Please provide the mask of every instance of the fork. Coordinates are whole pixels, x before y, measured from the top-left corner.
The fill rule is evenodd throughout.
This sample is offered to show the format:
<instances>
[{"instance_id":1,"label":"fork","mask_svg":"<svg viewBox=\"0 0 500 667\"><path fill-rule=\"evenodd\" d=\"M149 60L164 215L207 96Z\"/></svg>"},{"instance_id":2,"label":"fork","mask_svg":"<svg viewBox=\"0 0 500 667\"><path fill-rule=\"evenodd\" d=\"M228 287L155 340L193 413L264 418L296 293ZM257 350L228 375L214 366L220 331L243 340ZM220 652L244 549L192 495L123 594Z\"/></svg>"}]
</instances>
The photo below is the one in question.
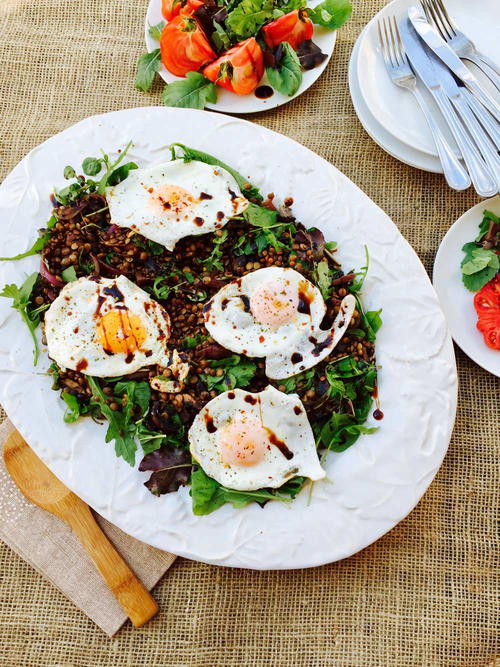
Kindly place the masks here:
<instances>
[{"instance_id":1,"label":"fork","mask_svg":"<svg viewBox=\"0 0 500 667\"><path fill-rule=\"evenodd\" d=\"M414 94L423 112L433 137L443 169L444 176L449 186L456 190L464 190L470 186L471 180L467 172L453 152L447 140L443 134L425 100L416 85L416 77L410 65L399 34L396 19L391 16L392 20L383 18L377 22L379 41L385 65L390 78L394 84L408 90Z\"/></svg>"},{"instance_id":2,"label":"fork","mask_svg":"<svg viewBox=\"0 0 500 667\"><path fill-rule=\"evenodd\" d=\"M474 44L458 27L450 17L442 0L421 0L422 4L424 10L428 21L435 26L443 38L459 57L474 63L490 80L494 84L499 91L500 89L500 69L493 61L477 50Z\"/></svg>"}]
</instances>

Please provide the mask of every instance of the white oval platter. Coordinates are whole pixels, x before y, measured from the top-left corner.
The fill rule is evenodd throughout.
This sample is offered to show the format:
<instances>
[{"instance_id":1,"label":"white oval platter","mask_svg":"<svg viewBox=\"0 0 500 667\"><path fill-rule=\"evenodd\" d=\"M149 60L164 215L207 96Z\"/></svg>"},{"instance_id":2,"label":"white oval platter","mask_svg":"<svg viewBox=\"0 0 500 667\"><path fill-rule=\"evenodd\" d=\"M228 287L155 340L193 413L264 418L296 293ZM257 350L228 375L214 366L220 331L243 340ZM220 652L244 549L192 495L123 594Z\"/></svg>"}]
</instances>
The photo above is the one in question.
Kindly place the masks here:
<instances>
[{"instance_id":1,"label":"white oval platter","mask_svg":"<svg viewBox=\"0 0 500 667\"><path fill-rule=\"evenodd\" d=\"M272 502L262 508L256 504L237 511L228 505L208 516L193 516L188 488L157 498L142 485L148 476L115 457L113 445L104 443L105 427L88 420L69 425L63 422L64 404L50 388L47 353L42 353L38 367L33 369L30 336L6 298L0 300L0 401L25 439L59 478L94 509L129 534L152 545L185 557L213 564L256 569L282 569L315 566L348 557L378 539L411 511L432 481L447 450L456 411L457 378L452 344L439 303L420 260L387 215L336 168L298 143L262 127L231 117L202 111L147 107L114 112L85 119L32 150L8 176L0 188L1 256L8 256L28 248L50 214L49 192L63 184L62 173L65 164L80 165L84 157L98 154L101 148L113 152L134 140L130 156L142 166L169 159L168 144L178 141L213 154L238 169L266 192L275 192L279 197L294 196L294 214L308 226L315 225L339 245L339 258L346 270L364 265L364 245L369 249L370 267L363 296L367 309L381 308L384 323L377 341L377 360L380 365L379 392L384 420L369 422L381 428L341 454L330 454L326 463L328 479L315 484L310 502L306 490L291 504ZM0 263L0 284L20 282L39 265L32 256L21 261Z\"/></svg>"}]
</instances>

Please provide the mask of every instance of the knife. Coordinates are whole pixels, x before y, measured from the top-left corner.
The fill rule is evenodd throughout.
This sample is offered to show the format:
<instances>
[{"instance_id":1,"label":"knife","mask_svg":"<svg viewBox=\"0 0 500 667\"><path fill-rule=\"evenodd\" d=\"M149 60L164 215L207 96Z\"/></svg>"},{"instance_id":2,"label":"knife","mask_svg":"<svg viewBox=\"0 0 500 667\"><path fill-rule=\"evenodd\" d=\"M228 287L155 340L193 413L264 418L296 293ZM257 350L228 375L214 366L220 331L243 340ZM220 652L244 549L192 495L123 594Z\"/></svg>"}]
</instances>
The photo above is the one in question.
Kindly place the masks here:
<instances>
[{"instance_id":1,"label":"knife","mask_svg":"<svg viewBox=\"0 0 500 667\"><path fill-rule=\"evenodd\" d=\"M399 31L404 48L413 68L433 96L453 135L463 157L475 188L479 195L486 197L493 196L498 190L495 178L488 168L455 112L453 107L445 92L438 75L438 71L435 65L437 61L430 58L431 52L419 38L409 19L404 17L399 25Z\"/></svg>"},{"instance_id":2,"label":"knife","mask_svg":"<svg viewBox=\"0 0 500 667\"><path fill-rule=\"evenodd\" d=\"M466 89L463 85L458 84L453 75L440 61L436 63L443 87L446 93L454 106L457 113L469 131L478 147L483 158L495 178L497 185L497 192L500 187L500 160L498 152L473 113L464 93Z\"/></svg>"},{"instance_id":3,"label":"knife","mask_svg":"<svg viewBox=\"0 0 500 667\"><path fill-rule=\"evenodd\" d=\"M451 48L439 34L437 30L428 22L423 11L415 6L411 6L408 10L408 16L413 26L419 35L425 42L428 46L476 96L488 109L500 123L500 107L490 94L480 85L476 78Z\"/></svg>"},{"instance_id":4,"label":"knife","mask_svg":"<svg viewBox=\"0 0 500 667\"><path fill-rule=\"evenodd\" d=\"M484 107L478 101L470 91L463 84L459 86L463 96L465 96L470 107L498 150L500 150L500 126Z\"/></svg>"}]
</instances>

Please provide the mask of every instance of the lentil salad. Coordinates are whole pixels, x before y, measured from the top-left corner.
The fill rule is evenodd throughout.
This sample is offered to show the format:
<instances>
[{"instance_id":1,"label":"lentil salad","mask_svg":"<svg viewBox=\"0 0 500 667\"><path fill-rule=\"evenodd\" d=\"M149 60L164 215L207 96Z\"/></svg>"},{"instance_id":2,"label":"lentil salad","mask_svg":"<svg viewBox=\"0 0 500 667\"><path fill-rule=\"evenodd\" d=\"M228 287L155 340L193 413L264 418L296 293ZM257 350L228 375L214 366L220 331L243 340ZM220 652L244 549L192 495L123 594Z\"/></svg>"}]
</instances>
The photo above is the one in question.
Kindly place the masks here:
<instances>
[{"instance_id":1,"label":"lentil salad","mask_svg":"<svg viewBox=\"0 0 500 667\"><path fill-rule=\"evenodd\" d=\"M41 268L31 285L25 310L32 323L43 320L44 313L66 282L84 276L116 277L122 274L152 295L169 313L172 327L168 347L178 350L191 369L179 392L166 393L150 388L148 382L160 372L168 378L171 371L150 366L121 378L99 379L51 364L54 385L67 405L65 421L72 422L87 414L98 420L107 419L115 428L106 439L115 439L115 450L133 465L136 451L120 451L118 445L121 427L133 425L132 440L141 445L144 455L138 469L153 473L145 485L157 495L178 490L179 486L191 483L194 513L206 514L228 501L238 508L252 501L263 503L272 499L288 500L295 497L308 480L295 477L279 489L240 493L225 489L206 476L190 457L186 433L193 420L206 403L220 393L238 387L257 393L270 384L285 393L297 393L304 405L320 452L341 451L351 446L361 434L375 430L364 426L376 394L375 335L381 324L379 311L364 312L360 296L369 261L359 272L344 272L336 259L336 243L326 242L319 229L305 227L293 217L291 195L280 206L271 192L266 198L237 173L252 208L250 216L240 216L214 232L182 239L172 252L133 231L112 225L105 196L99 183L66 168L65 175L76 181L53 197L53 214L34 251L41 255ZM204 328L204 306L222 286L250 272L269 266L293 268L320 288L327 308L322 328L330 327L345 294L352 293L358 304L345 335L330 356L312 368L282 381L270 381L264 373L264 360L237 355L217 344ZM196 159L229 168L213 157L182 146L171 156L175 159ZM112 169L107 168L108 179L120 168L124 179L135 163L115 167L125 154L125 149ZM84 163L83 170L87 177L98 168ZM376 407L374 418L381 418L382 412Z\"/></svg>"}]
</instances>

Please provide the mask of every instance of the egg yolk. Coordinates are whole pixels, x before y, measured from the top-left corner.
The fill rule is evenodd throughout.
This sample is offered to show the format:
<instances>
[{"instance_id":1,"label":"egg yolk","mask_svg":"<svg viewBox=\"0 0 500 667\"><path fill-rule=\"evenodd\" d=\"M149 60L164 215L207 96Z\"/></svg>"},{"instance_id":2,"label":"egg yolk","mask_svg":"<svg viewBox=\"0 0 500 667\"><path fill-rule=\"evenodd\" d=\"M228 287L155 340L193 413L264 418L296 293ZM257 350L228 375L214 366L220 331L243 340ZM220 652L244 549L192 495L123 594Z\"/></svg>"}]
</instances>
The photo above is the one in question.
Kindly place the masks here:
<instances>
[{"instance_id":1,"label":"egg yolk","mask_svg":"<svg viewBox=\"0 0 500 667\"><path fill-rule=\"evenodd\" d=\"M299 299L297 289L292 286L289 281L277 280L279 281L264 283L255 289L250 297L250 308L255 320L260 323L271 326L278 326L286 324L294 319L297 313L298 303Z\"/></svg>"},{"instance_id":2,"label":"egg yolk","mask_svg":"<svg viewBox=\"0 0 500 667\"><path fill-rule=\"evenodd\" d=\"M248 416L242 416L235 418L222 429L218 439L219 449L223 463L227 465L236 465L248 467L255 465L263 459L269 447L269 439L268 432L256 418Z\"/></svg>"},{"instance_id":3,"label":"egg yolk","mask_svg":"<svg viewBox=\"0 0 500 667\"><path fill-rule=\"evenodd\" d=\"M99 318L96 327L97 338L105 351L113 354L120 353L124 353L129 354L141 348L147 337L147 332L142 323L140 317L127 311L119 310L112 310Z\"/></svg>"},{"instance_id":4,"label":"egg yolk","mask_svg":"<svg viewBox=\"0 0 500 667\"><path fill-rule=\"evenodd\" d=\"M169 185L163 185L154 189L150 189L150 198L149 203L156 213L163 216L177 218L186 215L195 203L195 197L187 190L179 186Z\"/></svg>"}]
</instances>

